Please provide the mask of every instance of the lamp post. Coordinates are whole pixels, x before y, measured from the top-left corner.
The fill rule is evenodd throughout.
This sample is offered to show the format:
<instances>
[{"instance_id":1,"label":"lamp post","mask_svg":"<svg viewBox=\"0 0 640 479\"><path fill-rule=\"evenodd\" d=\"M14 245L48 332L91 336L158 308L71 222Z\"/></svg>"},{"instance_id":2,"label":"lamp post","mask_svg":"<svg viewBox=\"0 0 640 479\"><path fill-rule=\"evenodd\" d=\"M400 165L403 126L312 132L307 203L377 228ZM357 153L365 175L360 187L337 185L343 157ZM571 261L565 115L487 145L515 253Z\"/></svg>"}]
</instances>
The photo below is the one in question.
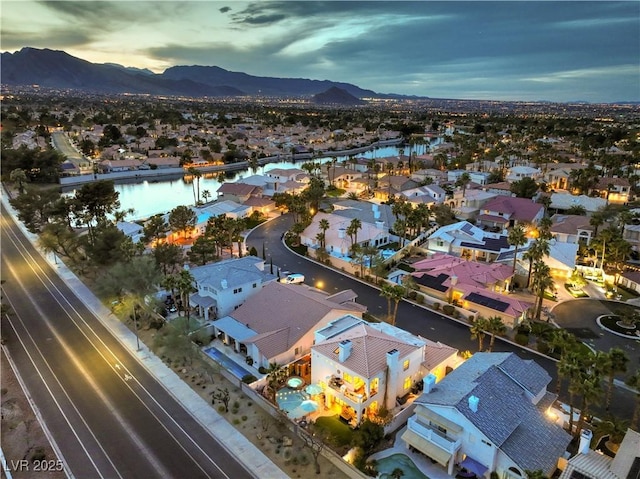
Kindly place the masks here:
<instances>
[{"instance_id":1,"label":"lamp post","mask_svg":"<svg viewBox=\"0 0 640 479\"><path fill-rule=\"evenodd\" d=\"M139 304L135 303L133 308L134 324L135 333L136 337L137 351L140 351L140 343L139 338L138 323L137 319L138 305Z\"/></svg>"}]
</instances>

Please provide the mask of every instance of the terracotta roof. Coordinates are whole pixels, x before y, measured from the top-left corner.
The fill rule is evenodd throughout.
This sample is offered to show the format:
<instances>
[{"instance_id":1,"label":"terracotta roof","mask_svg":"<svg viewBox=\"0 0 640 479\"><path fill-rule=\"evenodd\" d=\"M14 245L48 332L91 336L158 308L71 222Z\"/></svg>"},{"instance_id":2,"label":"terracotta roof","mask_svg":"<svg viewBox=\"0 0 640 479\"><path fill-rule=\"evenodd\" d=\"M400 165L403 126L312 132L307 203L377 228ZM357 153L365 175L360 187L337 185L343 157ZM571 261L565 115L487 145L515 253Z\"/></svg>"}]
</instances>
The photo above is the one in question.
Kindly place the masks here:
<instances>
[{"instance_id":1,"label":"terracotta roof","mask_svg":"<svg viewBox=\"0 0 640 479\"><path fill-rule=\"evenodd\" d=\"M233 194L234 195L249 195L257 193L261 189L253 185L238 182L232 183L225 182L218 188L217 192Z\"/></svg>"},{"instance_id":2,"label":"terracotta roof","mask_svg":"<svg viewBox=\"0 0 640 479\"><path fill-rule=\"evenodd\" d=\"M312 349L344 367L365 378L371 378L385 369L387 362L387 352L395 349L399 351L400 360L419 348L419 346L408 344L392 336L379 331L365 324L359 324L325 342L315 345ZM347 339L351 341L352 347L351 353L344 362L339 363L336 351L340 342Z\"/></svg>"},{"instance_id":3,"label":"terracotta roof","mask_svg":"<svg viewBox=\"0 0 640 479\"><path fill-rule=\"evenodd\" d=\"M537 215L544 209L543 205L535 202L530 199L507 196L499 196L490 200L482 206L483 211L492 212L500 212L505 214L509 214L516 220L532 222Z\"/></svg>"},{"instance_id":4,"label":"terracotta roof","mask_svg":"<svg viewBox=\"0 0 640 479\"><path fill-rule=\"evenodd\" d=\"M590 225L590 218L586 216L576 215L568 215L556 214L551 218L553 222L550 231L553 233L576 234L578 230L594 231L594 227Z\"/></svg>"}]
</instances>

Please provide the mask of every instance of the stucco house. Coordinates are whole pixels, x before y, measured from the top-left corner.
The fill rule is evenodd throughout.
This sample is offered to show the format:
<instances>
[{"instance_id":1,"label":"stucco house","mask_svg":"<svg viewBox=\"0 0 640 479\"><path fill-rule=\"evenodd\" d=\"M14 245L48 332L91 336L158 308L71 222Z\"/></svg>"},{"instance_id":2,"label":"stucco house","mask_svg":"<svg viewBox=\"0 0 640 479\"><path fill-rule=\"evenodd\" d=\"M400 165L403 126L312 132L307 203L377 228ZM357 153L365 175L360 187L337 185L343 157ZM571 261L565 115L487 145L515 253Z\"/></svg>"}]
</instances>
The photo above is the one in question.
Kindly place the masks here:
<instances>
[{"instance_id":1,"label":"stucco house","mask_svg":"<svg viewBox=\"0 0 640 479\"><path fill-rule=\"evenodd\" d=\"M407 447L419 451L442 465L450 476L456 475L456 467L463 468L481 478L487 478L494 471L503 479L521 479L527 477L526 472L540 470L550 477L571 440L571 436L544 414L556 398L546 389L551 380L549 374L535 362L522 360L515 353L477 353L439 382L430 376L425 377L423 394L415 400L416 408L401 436Z\"/></svg>"},{"instance_id":2,"label":"stucco house","mask_svg":"<svg viewBox=\"0 0 640 479\"><path fill-rule=\"evenodd\" d=\"M589 245L593 236L595 229L590 223L590 218L586 216L561 214L556 214L551 217L552 223L550 230L551 233L557 241L576 244Z\"/></svg>"},{"instance_id":3,"label":"stucco house","mask_svg":"<svg viewBox=\"0 0 640 479\"><path fill-rule=\"evenodd\" d=\"M573 207L580 206L584 208L588 216L601 209L607 205L607 200L602 198L592 197L585 195L574 195L567 193L551 193L551 203L549 207L551 210L555 210L557 213L561 213Z\"/></svg>"},{"instance_id":4,"label":"stucco house","mask_svg":"<svg viewBox=\"0 0 640 479\"><path fill-rule=\"evenodd\" d=\"M266 285L277 280L277 276L270 273L270 268L266 267L263 259L253 256L247 256L240 258L234 258L191 268L190 271L194 278L197 291L190 296L190 305L196 308L197 312L207 321L228 315L242 304L250 297L258 292Z\"/></svg>"},{"instance_id":5,"label":"stucco house","mask_svg":"<svg viewBox=\"0 0 640 479\"><path fill-rule=\"evenodd\" d=\"M503 196L497 196L484 204L480 213L477 218L477 223L483 225L503 228L512 227L518 224L536 224L544 217L544 209L543 205L526 198Z\"/></svg>"},{"instance_id":6,"label":"stucco house","mask_svg":"<svg viewBox=\"0 0 640 479\"><path fill-rule=\"evenodd\" d=\"M354 425L359 424L365 417L374 417L382 407L391 412L413 392L417 392L417 387L424 376L432 371L440 378L459 364L457 349L427 340L385 323L369 323L352 315L347 315L332 322L315 333L315 344L311 349L311 382L321 386L324 392L324 400L326 408L333 408Z\"/></svg>"},{"instance_id":7,"label":"stucco house","mask_svg":"<svg viewBox=\"0 0 640 479\"><path fill-rule=\"evenodd\" d=\"M332 321L347 314L359 317L366 311L366 307L355 302L357 295L350 290L342 291L331 295L320 290L303 285L284 284L277 282L269 282L239 307L212 323L215 335L237 352L247 354L255 368L268 367L270 363L287 364L308 355L314 342L314 332L324 327Z\"/></svg>"},{"instance_id":8,"label":"stucco house","mask_svg":"<svg viewBox=\"0 0 640 479\"><path fill-rule=\"evenodd\" d=\"M262 196L263 190L261 187L245 183L238 182L232 183L224 182L217 190L218 198L220 199L231 200L241 204L247 200L250 196Z\"/></svg>"}]
</instances>

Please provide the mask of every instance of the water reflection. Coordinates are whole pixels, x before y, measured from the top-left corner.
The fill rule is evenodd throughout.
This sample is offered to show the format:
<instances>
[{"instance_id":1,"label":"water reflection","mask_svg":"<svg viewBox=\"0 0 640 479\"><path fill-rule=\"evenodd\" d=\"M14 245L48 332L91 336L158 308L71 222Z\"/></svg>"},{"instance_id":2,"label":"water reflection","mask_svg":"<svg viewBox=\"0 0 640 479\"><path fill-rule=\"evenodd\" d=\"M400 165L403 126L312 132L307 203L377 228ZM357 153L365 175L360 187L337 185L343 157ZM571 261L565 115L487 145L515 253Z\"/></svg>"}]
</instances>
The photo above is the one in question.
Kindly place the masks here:
<instances>
[{"instance_id":1,"label":"water reflection","mask_svg":"<svg viewBox=\"0 0 640 479\"><path fill-rule=\"evenodd\" d=\"M133 208L135 214L127 217L128 220L143 219L159 213L165 213L180 205L194 205L196 196L193 184L181 176L174 179L164 179L156 181L148 181L116 184L115 188L118 193L122 210ZM272 163L258 168L255 173L251 170L227 172L224 179L228 182L234 182L255 174L263 174L275 168L299 168L305 161L289 162ZM204 174L200 180L200 193L201 199L205 190L209 192L209 200L214 200L218 197L216 192L222 183L218 179L218 173ZM357 156L371 159L399 155L399 147L385 147L372 150ZM413 150L418 156L425 153L427 145L414 145ZM323 163L331 160L331 156L314 160ZM337 157L338 161L348 160L348 157ZM70 195L75 194L75 190L64 193ZM408 148L404 148L405 155L409 153Z\"/></svg>"}]
</instances>

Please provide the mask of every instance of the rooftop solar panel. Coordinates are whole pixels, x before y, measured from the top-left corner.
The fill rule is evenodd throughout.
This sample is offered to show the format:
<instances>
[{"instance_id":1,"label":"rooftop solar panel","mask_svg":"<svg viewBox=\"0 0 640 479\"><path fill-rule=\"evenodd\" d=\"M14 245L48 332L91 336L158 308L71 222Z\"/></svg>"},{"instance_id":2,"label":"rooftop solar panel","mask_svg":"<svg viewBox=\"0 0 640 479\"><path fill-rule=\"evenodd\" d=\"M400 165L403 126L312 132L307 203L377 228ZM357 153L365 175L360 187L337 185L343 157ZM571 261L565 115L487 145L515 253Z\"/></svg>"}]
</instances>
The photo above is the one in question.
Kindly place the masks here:
<instances>
[{"instance_id":1,"label":"rooftop solar panel","mask_svg":"<svg viewBox=\"0 0 640 479\"><path fill-rule=\"evenodd\" d=\"M509 303L508 303L491 298L482 295L478 293L471 293L465 298L469 301L501 312L505 312L509 307Z\"/></svg>"}]
</instances>

